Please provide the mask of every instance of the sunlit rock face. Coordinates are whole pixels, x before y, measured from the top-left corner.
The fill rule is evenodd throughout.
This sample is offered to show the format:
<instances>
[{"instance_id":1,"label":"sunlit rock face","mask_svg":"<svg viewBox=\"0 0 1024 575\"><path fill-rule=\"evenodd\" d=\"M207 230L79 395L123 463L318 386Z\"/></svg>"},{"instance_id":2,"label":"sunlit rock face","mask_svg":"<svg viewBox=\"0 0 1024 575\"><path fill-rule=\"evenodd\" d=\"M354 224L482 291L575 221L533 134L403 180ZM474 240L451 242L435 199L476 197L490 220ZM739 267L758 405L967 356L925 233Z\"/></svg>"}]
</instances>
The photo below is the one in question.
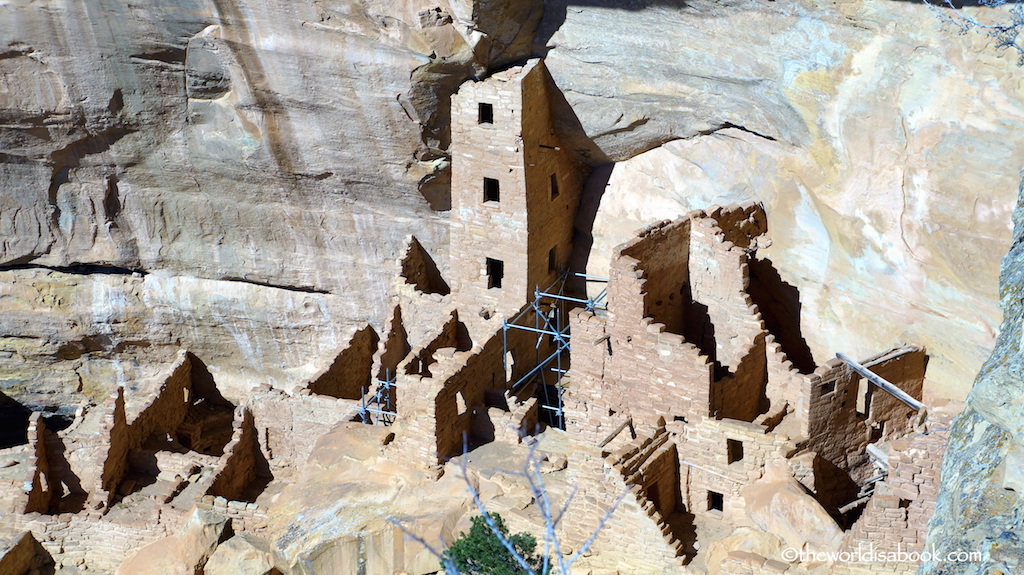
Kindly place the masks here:
<instances>
[{"instance_id":1,"label":"sunlit rock face","mask_svg":"<svg viewBox=\"0 0 1024 575\"><path fill-rule=\"evenodd\" d=\"M449 95L466 79L529 54L540 12L535 2L317 1L180 0L173 3L47 0L0 3L0 267L60 269L59 275L11 268L0 285L0 388L16 391L30 385L71 390L90 359L119 362L127 349L148 344L190 348L241 390L261 381L283 386L301 379L306 366L328 364L346 330L357 321L382 322L388 305L387 285L411 233L445 266L447 253L446 181ZM74 360L49 351L82 339L93 343ZM317 337L281 336L297 327L313 329ZM104 370L95 378L108 384L116 379Z\"/></svg>"},{"instance_id":2,"label":"sunlit rock face","mask_svg":"<svg viewBox=\"0 0 1024 575\"><path fill-rule=\"evenodd\" d=\"M787 3L691 3L684 9L662 2L633 3L630 10L615 10L610 3L591 2L565 7L565 20L548 38L548 67L578 116L573 121L594 138L594 145L576 142L594 157L621 160L671 138L681 138L620 163L591 185L604 192L594 218L590 272L603 274L612 247L643 225L708 205L755 199L766 204L773 246L761 252L801 294L803 334L819 363L838 350L865 357L882 346L913 341L929 347L932 391L962 400L993 343L1000 316L996 301L999 258L1005 253L1024 141L1018 137L1024 116L1019 84L1022 72L1011 58L976 38L950 35L927 8L914 3L869 1L822 6ZM549 12L541 31L554 28Z\"/></svg>"},{"instance_id":3,"label":"sunlit rock face","mask_svg":"<svg viewBox=\"0 0 1024 575\"><path fill-rule=\"evenodd\" d=\"M1014 215L1015 228L1011 248L1003 260L1000 284L1000 303L1004 315L996 347L979 373L965 410L953 423L941 473L941 486L936 511L929 524L928 547L936 556L924 562L918 573L925 575L977 573L1016 573L1024 569L1024 550L1019 543L1024 532L1020 511L1024 497L1024 422L1021 417L1024 395L1021 383L1024 378L1024 305L1021 296L1021 287L1024 282L1024 185L1020 202ZM980 553L982 558L956 562L941 560L955 553Z\"/></svg>"},{"instance_id":4,"label":"sunlit rock face","mask_svg":"<svg viewBox=\"0 0 1024 575\"><path fill-rule=\"evenodd\" d=\"M351 325L368 320L380 328L387 313L387 284L410 233L447 270L447 199L448 98L461 82L530 55L547 55L547 66L566 99L555 106L565 135L593 164L618 160L596 217L592 269L598 273L610 247L643 224L710 204L757 198L767 206L775 245L762 252L802 294L804 335L819 362L836 350L864 355L903 339L928 345L933 354L930 376L944 393L961 398L994 337L996 263L1008 239L1022 112L1014 62L975 38L952 36L927 9L910 2L787 3L560 0L542 3L451 0L268 2L257 0L184 0L168 4L51 1L3 3L0 18L5 43L1 60L0 266L53 266L76 276L76 293L100 293L113 276L212 281L210 298L238 310L239 336L217 336L217 319L186 300L166 302L182 317L168 330L141 304L129 313L139 321L110 327L101 308L73 327L61 316L68 305L90 310L86 300L47 300L51 275L31 279L39 294L0 301L43 311L32 330L0 313L0 357L6 364L4 387L56 376L40 367L59 364L59 356L22 356L25 333L52 348L112 331L110 347L87 351L85 357L111 357L119 342L146 333L162 333L154 342L190 347L228 379L294 383L293 359L319 366L333 359L326 343L295 344L287 359L245 351L275 349L279 318L246 310L288 306L294 297L337 299L316 330L343 339ZM17 269L1 290L24 290L25 270ZM246 282L253 290L216 287Z\"/></svg>"}]
</instances>

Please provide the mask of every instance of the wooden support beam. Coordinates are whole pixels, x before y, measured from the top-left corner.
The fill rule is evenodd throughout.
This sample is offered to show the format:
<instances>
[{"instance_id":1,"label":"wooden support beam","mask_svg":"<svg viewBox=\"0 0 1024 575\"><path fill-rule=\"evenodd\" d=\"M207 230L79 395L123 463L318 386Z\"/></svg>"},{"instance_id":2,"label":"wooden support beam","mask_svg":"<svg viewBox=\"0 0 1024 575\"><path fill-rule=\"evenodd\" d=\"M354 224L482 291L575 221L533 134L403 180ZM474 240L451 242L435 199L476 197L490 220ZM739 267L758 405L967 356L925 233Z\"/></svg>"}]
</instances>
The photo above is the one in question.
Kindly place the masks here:
<instances>
[{"instance_id":1,"label":"wooden support beam","mask_svg":"<svg viewBox=\"0 0 1024 575\"><path fill-rule=\"evenodd\" d=\"M880 450L875 444L869 444L866 446L866 450L869 456L876 462L884 467L888 467L888 455Z\"/></svg>"},{"instance_id":2,"label":"wooden support beam","mask_svg":"<svg viewBox=\"0 0 1024 575\"><path fill-rule=\"evenodd\" d=\"M892 395L913 409L919 411L925 406L923 404L896 386L877 375L844 354L840 353L836 353L836 357L844 362L857 373L876 386Z\"/></svg>"}]
</instances>

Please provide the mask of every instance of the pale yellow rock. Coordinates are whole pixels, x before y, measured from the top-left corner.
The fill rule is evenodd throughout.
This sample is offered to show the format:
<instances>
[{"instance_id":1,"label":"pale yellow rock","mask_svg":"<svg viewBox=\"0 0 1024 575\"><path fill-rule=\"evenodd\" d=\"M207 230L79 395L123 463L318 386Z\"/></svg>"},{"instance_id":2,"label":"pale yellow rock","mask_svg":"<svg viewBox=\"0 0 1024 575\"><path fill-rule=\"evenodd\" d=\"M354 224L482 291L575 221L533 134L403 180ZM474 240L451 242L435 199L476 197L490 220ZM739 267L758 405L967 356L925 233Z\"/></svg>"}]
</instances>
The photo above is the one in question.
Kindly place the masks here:
<instances>
[{"instance_id":1,"label":"pale yellow rock","mask_svg":"<svg viewBox=\"0 0 1024 575\"><path fill-rule=\"evenodd\" d=\"M128 558L117 570L118 575L190 575L200 572L216 548L229 524L228 519L214 512L196 508L178 535L161 539L138 550L133 556Z\"/></svg>"},{"instance_id":2,"label":"pale yellow rock","mask_svg":"<svg viewBox=\"0 0 1024 575\"><path fill-rule=\"evenodd\" d=\"M256 537L250 535L243 534L235 536L220 544L208 560L204 568L204 575L272 575L279 572L274 568L272 555L268 544Z\"/></svg>"},{"instance_id":3,"label":"pale yellow rock","mask_svg":"<svg viewBox=\"0 0 1024 575\"><path fill-rule=\"evenodd\" d=\"M728 536L710 544L705 561L709 575L731 575L721 570L721 564L729 553L735 551L742 551L756 554L767 559L776 559L780 557L785 544L780 538L773 534L741 527Z\"/></svg>"},{"instance_id":4,"label":"pale yellow rock","mask_svg":"<svg viewBox=\"0 0 1024 575\"><path fill-rule=\"evenodd\" d=\"M745 515L762 531L775 535L789 548L816 551L837 551L842 543L843 531L825 510L798 482L783 471L774 473L769 470L763 478L741 490L745 503Z\"/></svg>"}]
</instances>

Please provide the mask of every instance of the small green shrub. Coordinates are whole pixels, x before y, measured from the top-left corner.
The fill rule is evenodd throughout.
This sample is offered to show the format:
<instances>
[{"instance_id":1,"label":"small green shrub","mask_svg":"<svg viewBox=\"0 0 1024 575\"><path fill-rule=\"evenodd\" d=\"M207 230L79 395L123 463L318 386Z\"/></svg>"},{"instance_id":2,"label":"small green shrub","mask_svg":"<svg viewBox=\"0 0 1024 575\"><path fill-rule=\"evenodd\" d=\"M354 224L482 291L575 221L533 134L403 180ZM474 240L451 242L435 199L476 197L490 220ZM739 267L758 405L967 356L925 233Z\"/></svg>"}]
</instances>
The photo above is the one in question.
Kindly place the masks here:
<instances>
[{"instance_id":1,"label":"small green shrub","mask_svg":"<svg viewBox=\"0 0 1024 575\"><path fill-rule=\"evenodd\" d=\"M488 525L483 516L476 516L471 519L472 525L469 533L461 532L460 537L449 546L441 561L442 569L446 568L449 560L461 575L525 575L531 572L539 574L542 567L542 559L535 554L537 544L535 537L527 533L509 535L503 520L497 513L490 513L489 516L506 541L510 543L517 553L529 567L531 571L524 569Z\"/></svg>"}]
</instances>

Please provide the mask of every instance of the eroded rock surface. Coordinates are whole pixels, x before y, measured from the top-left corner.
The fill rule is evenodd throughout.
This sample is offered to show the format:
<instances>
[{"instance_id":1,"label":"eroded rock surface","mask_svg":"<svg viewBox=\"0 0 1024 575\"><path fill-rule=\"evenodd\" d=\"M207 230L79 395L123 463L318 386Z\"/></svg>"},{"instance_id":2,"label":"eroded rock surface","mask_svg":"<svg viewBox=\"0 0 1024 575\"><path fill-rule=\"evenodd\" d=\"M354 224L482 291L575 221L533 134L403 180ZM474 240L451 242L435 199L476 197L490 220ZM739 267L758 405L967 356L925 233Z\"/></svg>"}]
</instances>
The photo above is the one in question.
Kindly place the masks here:
<instances>
[{"instance_id":1,"label":"eroded rock surface","mask_svg":"<svg viewBox=\"0 0 1024 575\"><path fill-rule=\"evenodd\" d=\"M1024 568L1024 551L1020 542L1024 532L1020 511L1022 500L1021 468L1024 464L1024 430L1021 415L1024 398L1020 384L1024 376L1024 355L1021 344L1024 333L1024 309L1020 291L1024 276L1024 186L1021 187L1021 200L1014 214L1015 229L1012 247L1003 260L1001 282L1001 305L1004 317L996 347L981 371L968 399L966 409L953 423L948 447L943 461L941 490L936 511L930 523L928 546L937 550L938 558L922 565L921 574L1014 573ZM942 560L951 552L982 552L982 561L947 562Z\"/></svg>"},{"instance_id":2,"label":"eroded rock surface","mask_svg":"<svg viewBox=\"0 0 1024 575\"><path fill-rule=\"evenodd\" d=\"M635 2L621 10L609 2L558 2L545 18L545 31L565 17L548 41L547 65L585 132L595 139L590 156L623 161L592 184L594 195L603 192L593 226L592 274L604 275L611 249L643 225L707 206L754 199L766 205L773 244L763 252L782 273L782 280L800 289L803 335L818 364L837 349L863 354L878 346L913 341L925 344L933 356L928 375L939 393L962 400L992 345L1000 316L996 303L998 262L1007 247L1023 142L1017 136L1024 121L1018 70L1012 59L972 36L952 36L921 3L868 1L823 5L759 2L694 2L681 9L664 2ZM634 157L638 153L674 138L680 139Z\"/></svg>"}]
</instances>

